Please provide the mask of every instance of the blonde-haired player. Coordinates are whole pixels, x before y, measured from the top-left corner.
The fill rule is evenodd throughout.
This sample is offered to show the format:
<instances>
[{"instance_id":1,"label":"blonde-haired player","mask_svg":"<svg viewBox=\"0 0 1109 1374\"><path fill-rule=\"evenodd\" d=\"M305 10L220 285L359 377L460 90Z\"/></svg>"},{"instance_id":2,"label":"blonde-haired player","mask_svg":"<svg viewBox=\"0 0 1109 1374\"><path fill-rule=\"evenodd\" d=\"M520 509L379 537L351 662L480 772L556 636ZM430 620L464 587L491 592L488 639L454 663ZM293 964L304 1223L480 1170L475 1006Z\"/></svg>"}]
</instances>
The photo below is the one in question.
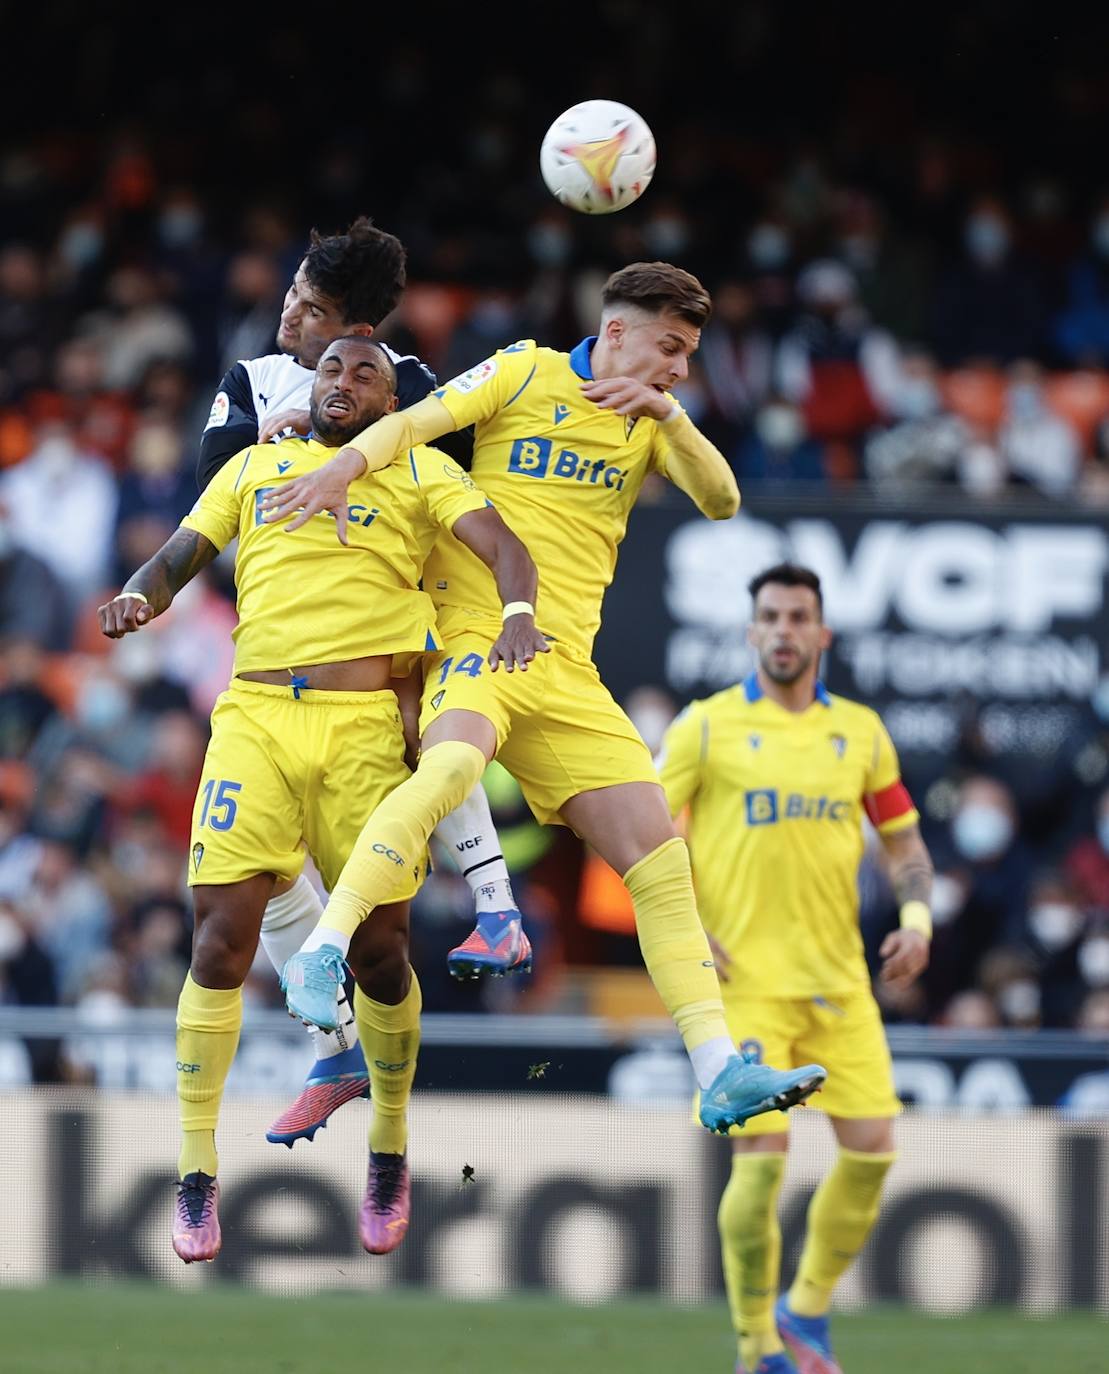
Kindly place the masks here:
<instances>
[{"instance_id":1,"label":"blonde-haired player","mask_svg":"<svg viewBox=\"0 0 1109 1374\"><path fill-rule=\"evenodd\" d=\"M813 1197L797 1280L775 1308L780 1244L776 1207L786 1159L788 1118L776 1113L761 1116L733 1141L732 1173L719 1208L719 1227L729 1302L739 1343L739 1372L785 1374L794 1368L783 1351L783 1340L804 1374L837 1374L826 1318L834 1285L861 1248L876 1217L884 1178L895 1156L892 1121L901 1108L893 1087L890 1057L865 961L858 923L857 875L864 844L864 811L879 831L901 906L901 926L881 946L883 980L906 986L928 965L932 868L891 741L875 711L827 692L817 677L820 657L832 637L824 622L819 579L808 569L784 563L763 572L749 584L754 606L748 636L758 667L744 682L688 707L667 732L660 757L660 774L672 815L689 808L689 839L699 907L720 971L729 1026L748 1048L778 1065L820 1058L830 1073L818 1106L827 1113L840 1148L837 1162Z\"/></svg>"},{"instance_id":2,"label":"blonde-haired player","mask_svg":"<svg viewBox=\"0 0 1109 1374\"><path fill-rule=\"evenodd\" d=\"M290 535L262 521L261 502L286 471L313 472L347 440L396 404L396 366L377 342L357 336L337 339L324 348L311 394L312 436L250 447L220 469L178 531L98 614L102 632L113 639L138 630L167 609L177 592L237 536L236 576L238 617L233 681L218 700L194 811L189 873L196 911L192 961L177 1007L177 1077L182 1137L172 1246L185 1262L213 1259L221 1247L215 1133L223 1087L237 1047L242 1017L242 986L255 956L264 911L276 882L295 880L303 864L302 836L327 887L333 888L366 814L409 775L394 676L395 659L413 660L439 647L433 604L417 584L434 539L446 531L496 571L496 584L508 602L535 595L535 567L527 552L461 468L436 450L413 448L396 463L354 485L345 515L351 530L349 547L336 543L330 520L323 516ZM369 1068L373 1104L367 1189L359 1219L363 1246L375 1254L393 1250L404 1237L409 1213L406 1112L419 1046L420 989L408 962L408 900L420 885L422 854L351 950L358 1032ZM511 619L491 652L490 665L524 666L547 646L523 617Z\"/></svg>"},{"instance_id":3,"label":"blonde-haired player","mask_svg":"<svg viewBox=\"0 0 1109 1374\"><path fill-rule=\"evenodd\" d=\"M440 541L425 570L425 584L436 603L445 649L428 664L421 721L423 752L414 776L370 817L316 930L285 968L289 1010L318 1025L334 1025L336 980L329 989L320 969L328 950L340 955L371 909L388 899L408 865L421 854L432 827L471 790L494 754L518 780L537 819L569 825L622 875L632 897L644 962L683 1038L702 1092L701 1122L722 1130L763 1111L800 1102L823 1082L823 1069L813 1064L786 1074L741 1059L726 1026L713 961L697 913L685 843L677 836L647 747L600 679L590 655L631 506L648 472L658 471L683 489L710 519L729 518L740 496L728 465L668 394L686 374L712 303L698 279L667 263L636 263L612 275L604 289L600 331L567 354L524 341L507 347L416 405L378 422L324 469L273 494L266 511L293 529L323 509L345 512L347 482L408 446L475 424L474 475L537 561L539 606L516 607L539 625L551 649L523 675L492 677L482 666L502 613L488 570L458 547ZM455 973L510 967L528 954L518 918L488 919L449 957Z\"/></svg>"}]
</instances>

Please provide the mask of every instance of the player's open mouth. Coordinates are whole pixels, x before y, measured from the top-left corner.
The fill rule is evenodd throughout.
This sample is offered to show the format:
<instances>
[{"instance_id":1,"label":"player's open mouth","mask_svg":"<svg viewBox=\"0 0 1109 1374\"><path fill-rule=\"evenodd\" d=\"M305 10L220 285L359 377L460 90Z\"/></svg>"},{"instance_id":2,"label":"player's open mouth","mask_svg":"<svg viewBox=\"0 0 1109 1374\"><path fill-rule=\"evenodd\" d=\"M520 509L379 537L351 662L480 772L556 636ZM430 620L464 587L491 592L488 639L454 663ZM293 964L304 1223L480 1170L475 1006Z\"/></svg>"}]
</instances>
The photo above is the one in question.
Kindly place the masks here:
<instances>
[{"instance_id":1,"label":"player's open mouth","mask_svg":"<svg viewBox=\"0 0 1109 1374\"><path fill-rule=\"evenodd\" d=\"M325 413L345 415L351 413L352 409L351 403L343 397L332 397L325 402L323 408Z\"/></svg>"}]
</instances>

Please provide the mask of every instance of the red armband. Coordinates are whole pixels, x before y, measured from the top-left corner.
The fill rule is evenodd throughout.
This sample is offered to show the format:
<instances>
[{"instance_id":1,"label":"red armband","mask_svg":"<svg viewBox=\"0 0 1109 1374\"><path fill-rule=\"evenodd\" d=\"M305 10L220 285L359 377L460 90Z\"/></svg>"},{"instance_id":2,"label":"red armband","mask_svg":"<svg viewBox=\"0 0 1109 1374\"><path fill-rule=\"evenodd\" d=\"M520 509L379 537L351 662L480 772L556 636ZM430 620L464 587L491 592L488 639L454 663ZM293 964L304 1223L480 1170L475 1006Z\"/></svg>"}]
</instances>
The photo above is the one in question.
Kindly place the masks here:
<instances>
[{"instance_id":1,"label":"red armband","mask_svg":"<svg viewBox=\"0 0 1109 1374\"><path fill-rule=\"evenodd\" d=\"M910 795L902 781L898 780L878 792L866 794L863 799L865 810L872 824L879 829L884 825L914 812L915 808Z\"/></svg>"}]
</instances>

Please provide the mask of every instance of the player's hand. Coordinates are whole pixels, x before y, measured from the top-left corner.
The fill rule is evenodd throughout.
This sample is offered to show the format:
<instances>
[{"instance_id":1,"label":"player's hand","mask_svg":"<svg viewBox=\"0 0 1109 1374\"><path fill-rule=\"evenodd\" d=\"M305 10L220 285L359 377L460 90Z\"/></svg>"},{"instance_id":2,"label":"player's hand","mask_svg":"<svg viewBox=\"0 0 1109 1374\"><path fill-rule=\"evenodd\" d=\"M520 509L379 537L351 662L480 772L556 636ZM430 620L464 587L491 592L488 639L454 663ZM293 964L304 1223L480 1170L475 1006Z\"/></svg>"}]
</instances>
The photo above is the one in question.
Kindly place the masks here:
<instances>
[{"instance_id":1,"label":"player's hand","mask_svg":"<svg viewBox=\"0 0 1109 1374\"><path fill-rule=\"evenodd\" d=\"M263 444L268 442L278 435L289 429L300 435L307 435L311 429L311 419L309 410L287 409L278 412L268 418L259 431L258 443Z\"/></svg>"},{"instance_id":2,"label":"player's hand","mask_svg":"<svg viewBox=\"0 0 1109 1374\"><path fill-rule=\"evenodd\" d=\"M730 972L733 965L733 961L730 955L711 934L706 931L707 940L713 957L716 971L721 982L726 983L730 982Z\"/></svg>"},{"instance_id":3,"label":"player's hand","mask_svg":"<svg viewBox=\"0 0 1109 1374\"><path fill-rule=\"evenodd\" d=\"M137 631L155 617L155 611L150 605L136 597L120 596L99 607L97 613L99 625L102 633L112 639L118 639L127 634Z\"/></svg>"},{"instance_id":4,"label":"player's hand","mask_svg":"<svg viewBox=\"0 0 1109 1374\"><path fill-rule=\"evenodd\" d=\"M662 422L674 413L675 403L667 395L646 384L627 377L617 377L584 382L581 386L582 395L600 407L614 410L617 414L634 417L650 417Z\"/></svg>"},{"instance_id":5,"label":"player's hand","mask_svg":"<svg viewBox=\"0 0 1109 1374\"><path fill-rule=\"evenodd\" d=\"M509 617L504 623L501 633L491 648L488 659L491 671L496 672L501 663L509 674L517 667L522 671L527 671L527 664L534 660L536 653L549 653L550 647L545 637L537 629L532 616L524 612Z\"/></svg>"},{"instance_id":6,"label":"player's hand","mask_svg":"<svg viewBox=\"0 0 1109 1374\"><path fill-rule=\"evenodd\" d=\"M291 518L286 530L291 533L320 512L330 511L335 515L338 538L342 544L347 545L348 502L346 493L350 483L363 473L366 461L357 449L345 446L325 465L312 473L292 480L272 490L262 503L263 522L270 524Z\"/></svg>"},{"instance_id":7,"label":"player's hand","mask_svg":"<svg viewBox=\"0 0 1109 1374\"><path fill-rule=\"evenodd\" d=\"M882 960L880 975L882 981L897 989L906 989L928 967L930 948L929 941L919 931L910 929L899 929L888 934L880 948L879 953Z\"/></svg>"}]
</instances>

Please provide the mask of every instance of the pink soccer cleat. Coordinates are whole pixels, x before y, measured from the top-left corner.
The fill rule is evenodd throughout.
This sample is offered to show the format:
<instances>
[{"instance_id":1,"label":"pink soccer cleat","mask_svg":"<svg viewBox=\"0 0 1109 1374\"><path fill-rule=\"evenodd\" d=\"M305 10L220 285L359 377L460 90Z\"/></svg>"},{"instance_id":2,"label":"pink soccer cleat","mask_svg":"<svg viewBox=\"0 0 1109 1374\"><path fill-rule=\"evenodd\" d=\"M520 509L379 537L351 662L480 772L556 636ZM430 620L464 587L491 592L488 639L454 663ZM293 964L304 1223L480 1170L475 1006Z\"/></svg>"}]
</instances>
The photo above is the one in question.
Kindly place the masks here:
<instances>
[{"instance_id":1,"label":"pink soccer cleat","mask_svg":"<svg viewBox=\"0 0 1109 1374\"><path fill-rule=\"evenodd\" d=\"M359 1230L363 1247L371 1254L386 1254L397 1248L403 1240L408 1228L410 1211L410 1181L405 1155L370 1152L367 1187L359 1215Z\"/></svg>"},{"instance_id":2,"label":"pink soccer cleat","mask_svg":"<svg viewBox=\"0 0 1109 1374\"><path fill-rule=\"evenodd\" d=\"M186 1263L197 1261L212 1261L220 1253L222 1238L218 1215L219 1185L215 1178L202 1172L193 1172L176 1183L177 1195L172 1244L177 1255Z\"/></svg>"},{"instance_id":3,"label":"pink soccer cleat","mask_svg":"<svg viewBox=\"0 0 1109 1374\"><path fill-rule=\"evenodd\" d=\"M448 970L455 979L477 979L485 971L495 977L514 972L530 972L532 963L532 950L530 942L522 927L522 920L519 910L510 910L502 912L483 913L478 916L476 927L462 944L448 953Z\"/></svg>"},{"instance_id":4,"label":"pink soccer cleat","mask_svg":"<svg viewBox=\"0 0 1109 1374\"><path fill-rule=\"evenodd\" d=\"M286 1144L290 1149L298 1138L312 1141L317 1130L326 1126L331 1114L350 1101L369 1096L369 1079L361 1046L356 1042L350 1048L330 1058L316 1061L309 1072L305 1085L296 1099L273 1123L266 1132L266 1139L272 1143Z\"/></svg>"}]
</instances>

